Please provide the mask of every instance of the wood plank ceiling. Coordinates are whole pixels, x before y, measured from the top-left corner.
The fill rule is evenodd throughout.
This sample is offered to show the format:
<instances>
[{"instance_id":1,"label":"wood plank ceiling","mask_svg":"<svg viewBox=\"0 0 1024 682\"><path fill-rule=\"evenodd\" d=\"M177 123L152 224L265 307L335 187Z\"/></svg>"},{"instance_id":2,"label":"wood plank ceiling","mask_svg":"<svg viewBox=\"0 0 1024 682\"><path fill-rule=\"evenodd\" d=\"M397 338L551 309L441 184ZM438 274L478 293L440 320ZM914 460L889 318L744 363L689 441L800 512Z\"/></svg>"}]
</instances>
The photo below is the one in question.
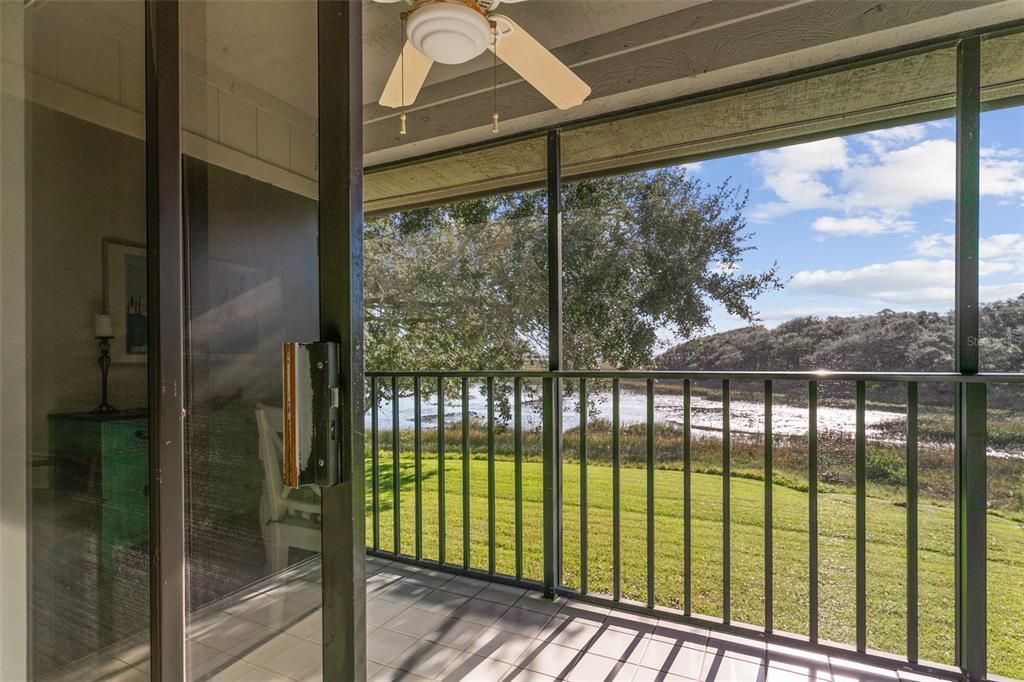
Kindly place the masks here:
<instances>
[{"instance_id":1,"label":"wood plank ceiling","mask_svg":"<svg viewBox=\"0 0 1024 682\"><path fill-rule=\"evenodd\" d=\"M458 66L435 65L416 102L407 109L409 134L399 135L399 111L375 104L400 49L403 2L389 4L364 1L364 120L368 210L379 210L535 182L543 168L543 145L534 139L463 155L453 161L394 166L476 143L499 142L506 137L879 52L965 31L1024 21L1022 0L537 0L504 4L497 10L515 19L591 85L593 93L581 106L562 112L502 64L495 71L489 53ZM237 151L259 157L259 164L237 162L240 171L315 197L315 169L312 154L316 93L314 0L183 2L184 124L196 138L189 148L217 163L234 161ZM644 165L740 147L826 130L828 116L848 116L850 124L865 125L902 115L923 114L948 105L948 54L905 64L922 74L905 94L923 93L915 102L905 101L893 79L864 71L799 89L762 93L755 113L751 99L715 106L693 106L684 112L652 114L567 135L564 142L567 175L603 172L617 163ZM56 31L71 18L142 54L140 15L118 0L36 0L36 21L59 18ZM1009 65L991 85L1010 96L1023 86L1020 33L1015 41L988 52ZM501 133L491 133L495 74ZM127 67L135 62L115 56L111 63Z\"/></svg>"}]
</instances>

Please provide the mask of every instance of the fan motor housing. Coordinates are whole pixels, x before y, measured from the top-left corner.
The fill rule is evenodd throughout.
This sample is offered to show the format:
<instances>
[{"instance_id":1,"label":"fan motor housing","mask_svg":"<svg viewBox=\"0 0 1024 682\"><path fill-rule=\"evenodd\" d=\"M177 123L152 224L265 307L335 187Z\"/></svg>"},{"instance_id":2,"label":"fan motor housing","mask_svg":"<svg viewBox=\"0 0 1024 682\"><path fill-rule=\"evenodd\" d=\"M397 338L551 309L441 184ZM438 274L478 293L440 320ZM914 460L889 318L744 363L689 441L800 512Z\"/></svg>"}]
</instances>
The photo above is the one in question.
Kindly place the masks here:
<instances>
[{"instance_id":1,"label":"fan motor housing","mask_svg":"<svg viewBox=\"0 0 1024 682\"><path fill-rule=\"evenodd\" d=\"M437 62L445 64L459 64L467 62L484 52L492 39L492 30L489 22L482 12L471 4L457 0L432 0L413 7L407 15L406 24L407 36L417 50Z\"/></svg>"}]
</instances>

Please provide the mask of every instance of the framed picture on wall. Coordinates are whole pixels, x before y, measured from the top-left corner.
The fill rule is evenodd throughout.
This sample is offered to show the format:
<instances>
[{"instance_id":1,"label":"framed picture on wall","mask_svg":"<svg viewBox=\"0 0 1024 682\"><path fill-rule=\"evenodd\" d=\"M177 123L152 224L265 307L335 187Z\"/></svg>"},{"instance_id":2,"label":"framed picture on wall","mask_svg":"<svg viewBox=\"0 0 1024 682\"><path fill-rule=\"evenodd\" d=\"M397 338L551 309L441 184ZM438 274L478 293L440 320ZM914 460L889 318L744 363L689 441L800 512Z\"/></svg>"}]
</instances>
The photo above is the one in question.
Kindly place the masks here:
<instances>
[{"instance_id":1,"label":"framed picture on wall","mask_svg":"<svg viewBox=\"0 0 1024 682\"><path fill-rule=\"evenodd\" d=\"M111 239L103 239L103 274L104 308L111 317L114 337L111 341L111 362L129 364L146 363L148 347L147 333L147 298L146 255L144 245Z\"/></svg>"}]
</instances>

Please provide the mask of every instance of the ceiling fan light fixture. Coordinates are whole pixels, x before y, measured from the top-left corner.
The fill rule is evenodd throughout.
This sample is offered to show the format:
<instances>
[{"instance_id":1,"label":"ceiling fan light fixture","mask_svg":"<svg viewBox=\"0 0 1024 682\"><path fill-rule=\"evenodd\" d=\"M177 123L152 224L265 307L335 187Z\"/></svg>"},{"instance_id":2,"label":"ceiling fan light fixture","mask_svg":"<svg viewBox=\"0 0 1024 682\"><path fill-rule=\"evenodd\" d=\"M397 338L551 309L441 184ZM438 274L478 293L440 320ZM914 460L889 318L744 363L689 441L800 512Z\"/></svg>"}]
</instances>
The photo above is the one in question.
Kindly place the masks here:
<instances>
[{"instance_id":1,"label":"ceiling fan light fixture","mask_svg":"<svg viewBox=\"0 0 1024 682\"><path fill-rule=\"evenodd\" d=\"M485 16L479 11L459 0L435 0L414 7L407 16L406 25L407 37L416 49L433 60L445 64L462 64L474 58L486 50L491 39L491 27Z\"/></svg>"}]
</instances>

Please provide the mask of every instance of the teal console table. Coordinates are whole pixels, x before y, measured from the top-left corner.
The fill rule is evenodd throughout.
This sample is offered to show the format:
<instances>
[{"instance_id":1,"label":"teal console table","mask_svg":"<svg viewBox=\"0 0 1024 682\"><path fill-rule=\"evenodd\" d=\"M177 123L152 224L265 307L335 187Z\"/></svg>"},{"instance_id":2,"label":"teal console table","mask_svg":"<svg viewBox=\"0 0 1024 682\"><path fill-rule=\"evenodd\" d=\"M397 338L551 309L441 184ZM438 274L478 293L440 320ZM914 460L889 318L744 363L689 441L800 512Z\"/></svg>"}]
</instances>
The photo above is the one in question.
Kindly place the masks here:
<instances>
[{"instance_id":1,"label":"teal console table","mask_svg":"<svg viewBox=\"0 0 1024 682\"><path fill-rule=\"evenodd\" d=\"M145 411L138 410L102 414L84 413L53 414L49 416L50 452L54 465L54 486L57 492L77 493L95 496L99 503L99 559L101 571L108 576L114 571L113 556L115 547L146 542L149 529L148 496L148 422Z\"/></svg>"}]
</instances>

